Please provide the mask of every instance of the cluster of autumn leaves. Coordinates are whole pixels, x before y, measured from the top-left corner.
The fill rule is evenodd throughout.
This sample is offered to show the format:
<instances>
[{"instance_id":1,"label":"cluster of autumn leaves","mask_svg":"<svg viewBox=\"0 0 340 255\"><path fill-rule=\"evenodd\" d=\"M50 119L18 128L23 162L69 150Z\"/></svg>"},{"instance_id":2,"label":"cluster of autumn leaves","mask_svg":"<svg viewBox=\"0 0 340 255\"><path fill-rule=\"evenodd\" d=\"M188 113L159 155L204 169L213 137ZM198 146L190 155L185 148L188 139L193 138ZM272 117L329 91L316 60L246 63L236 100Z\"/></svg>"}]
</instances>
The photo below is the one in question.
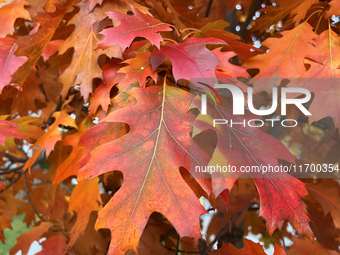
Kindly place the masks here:
<instances>
[{"instance_id":1,"label":"cluster of autumn leaves","mask_svg":"<svg viewBox=\"0 0 340 255\"><path fill-rule=\"evenodd\" d=\"M12 216L25 213L25 224L35 226L19 237L9 254L27 253L33 241L45 237L40 254L181 254L193 252L204 254L265 254L263 247L247 239L243 240L244 248L238 249L229 242L214 252L208 244L211 237L219 234L223 226L244 224L245 233L261 234L264 246L275 245L275 254L310 254L315 251L319 254L338 254L340 232L339 184L336 179L320 179L314 174L308 179L299 180L286 174L269 173L263 176L253 173L249 179L221 174L220 178L189 178L190 160L206 165L222 158L235 166L260 164L276 166L281 159L296 164L313 163L337 165L339 158L340 91L338 82L340 57L339 25L331 18L340 14L340 0L320 1L312 0L278 1L259 10L262 14L252 25L242 41L240 37L225 30L229 25L221 19L228 8L238 16L250 12L253 1L213 1L209 17L205 17L207 1L176 2L171 0L149 1L118 0L60 1L14 0L0 5L0 197L0 240L6 242L5 229L11 228ZM313 115L307 119L300 118L298 127L286 129L278 138L268 135L269 130L238 126L214 130L217 138L211 150L203 150L201 142L211 126L199 113L199 98L192 99L189 90L189 79L234 79L239 78L260 78L251 81L258 107L269 105L272 86L304 87L314 94L309 110ZM204 237L208 245L197 245L201 237L200 216L207 212L198 199L203 196L218 210ZM231 111L217 104L214 118L232 118ZM254 33L267 38L260 49L253 47L250 36ZM283 26L278 33L266 32L267 28L282 21ZM302 113L292 107L286 117L298 119ZM259 210L246 210L254 201L259 205ZM283 238L293 240L293 246L286 247ZM239 80L238 85L246 91L246 85ZM242 12L234 10L237 4L242 6ZM299 78L289 83L286 78ZM288 231L291 225L295 231Z\"/></svg>"}]
</instances>

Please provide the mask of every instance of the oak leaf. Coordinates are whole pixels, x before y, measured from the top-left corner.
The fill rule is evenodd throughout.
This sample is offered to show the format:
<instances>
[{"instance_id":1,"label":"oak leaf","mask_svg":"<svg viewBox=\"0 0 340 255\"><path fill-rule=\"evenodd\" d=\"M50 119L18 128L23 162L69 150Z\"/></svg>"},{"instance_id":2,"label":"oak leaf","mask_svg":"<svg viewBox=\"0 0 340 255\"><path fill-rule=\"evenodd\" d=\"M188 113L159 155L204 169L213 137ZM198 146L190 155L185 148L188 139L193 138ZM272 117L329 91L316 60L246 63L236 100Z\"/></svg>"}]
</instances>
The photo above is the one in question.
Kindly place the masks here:
<instances>
[{"instance_id":1,"label":"oak leaf","mask_svg":"<svg viewBox=\"0 0 340 255\"><path fill-rule=\"evenodd\" d=\"M23 0L15 0L5 5L0 8L0 38L3 38L7 36L5 35L13 35L14 31L14 23L16 19L21 18L28 20L32 20L31 19L29 12L23 7L30 4L27 1Z\"/></svg>"},{"instance_id":2,"label":"oak leaf","mask_svg":"<svg viewBox=\"0 0 340 255\"><path fill-rule=\"evenodd\" d=\"M295 16L293 20L295 23L295 25L298 25L300 21L304 18L310 6L314 4L320 2L316 0L300 0L296 1L292 0L287 1L278 1L276 6L267 5L266 7L261 10L262 14L259 18L256 19L256 26L254 26L254 31L258 31L261 33L270 28L274 24L276 24L287 16Z\"/></svg>"},{"instance_id":3,"label":"oak leaf","mask_svg":"<svg viewBox=\"0 0 340 255\"><path fill-rule=\"evenodd\" d=\"M212 124L214 119L221 119L228 120L232 119L233 123L239 123L246 122L252 119L256 119L256 115L247 113L243 116L239 116L233 115L231 110L227 106L231 104L226 101L222 107L220 104L213 106L208 105L208 115L198 115L193 124L194 125L193 136L210 129L214 130L217 134L218 141L216 147L208 165L214 166L218 165L223 166L227 165L234 166L238 169L247 166L251 167L255 166L259 167L271 165L273 167L279 167L278 159L283 159L290 162L294 162L295 158L281 142L258 128L250 127L246 125L236 124L217 125L213 129ZM289 220L294 228L300 233L312 238L313 234L309 226L309 219L302 207L300 201L302 197L308 194L303 183L297 179L284 172L247 172L253 179L257 189L260 199L260 214L266 221L269 234L273 234L279 223L285 219ZM225 189L231 190L235 182L243 173L239 171L233 172L215 172L213 176L222 178L212 178L213 188L212 192L216 197L222 193ZM193 102L193 107L199 108L200 104L198 95Z\"/></svg>"},{"instance_id":4,"label":"oak leaf","mask_svg":"<svg viewBox=\"0 0 340 255\"><path fill-rule=\"evenodd\" d=\"M339 193L337 189L335 188L326 188L322 186L324 185L318 184L310 184L306 185L308 192L308 193L322 205L323 209L325 215L329 213L330 212L332 216L334 224L337 228L340 228L340 202Z\"/></svg>"},{"instance_id":5,"label":"oak leaf","mask_svg":"<svg viewBox=\"0 0 340 255\"><path fill-rule=\"evenodd\" d=\"M119 73L126 74L125 78L121 81L119 83L119 88L122 89L129 87L133 82L137 80L139 82L139 86L141 87L145 87L145 83L146 78L150 76L154 81L157 81L157 73L153 72L151 64L150 65L151 52L147 51L148 52L136 52L136 57L127 60L123 62L129 64L129 65L122 68L117 72Z\"/></svg>"},{"instance_id":6,"label":"oak leaf","mask_svg":"<svg viewBox=\"0 0 340 255\"><path fill-rule=\"evenodd\" d=\"M11 82L12 77L11 77L18 69L18 68L26 62L28 58L25 56L16 57L14 53L18 50L18 45L16 44L14 39L10 38L0 38L0 93L2 92L3 88Z\"/></svg>"},{"instance_id":7,"label":"oak leaf","mask_svg":"<svg viewBox=\"0 0 340 255\"><path fill-rule=\"evenodd\" d=\"M168 43L159 49L155 48L152 55L151 60L151 64L154 71L166 58L170 58L172 62L172 70L175 80L184 79L189 80L192 78L215 78L215 69L217 65L220 65L220 62L216 56L209 50L206 47L207 44L226 44L223 40L212 38L195 38L193 37L188 40L182 44L177 45L173 43ZM184 65L187 68L183 68Z\"/></svg>"},{"instance_id":8,"label":"oak leaf","mask_svg":"<svg viewBox=\"0 0 340 255\"><path fill-rule=\"evenodd\" d=\"M130 46L133 40L137 37L143 37L147 39L154 45L158 48L160 47L160 43L163 42L163 37L157 32L164 31L171 31L170 25L169 25L158 20L147 14L143 14L138 8L131 6L134 16L124 14L117 12L112 11L106 13L110 19L115 19L121 22L118 27L108 28L104 30L101 34L105 35L105 39L101 41L98 45L98 49L105 49L111 46L119 44L124 52L125 48Z\"/></svg>"},{"instance_id":9,"label":"oak leaf","mask_svg":"<svg viewBox=\"0 0 340 255\"><path fill-rule=\"evenodd\" d=\"M4 120L0 120L0 145L5 145L5 140L10 137L14 137L18 138L23 139L25 138L24 134L18 131L18 126L14 123L10 121Z\"/></svg>"},{"instance_id":10,"label":"oak leaf","mask_svg":"<svg viewBox=\"0 0 340 255\"><path fill-rule=\"evenodd\" d=\"M322 57L321 61L317 58L313 57L305 61L311 66L308 71L301 76L301 79L293 80L288 86L305 88L314 94L314 98L309 109L312 115L309 118L309 123L316 121L328 116L332 117L336 127L340 127L340 107L339 98L340 94L339 85L336 79L340 78L340 72L339 68L340 64L340 56L339 52L340 48L340 37L331 29L325 31L316 39L315 44L316 49ZM320 84L322 84L322 92L320 89Z\"/></svg>"},{"instance_id":11,"label":"oak leaf","mask_svg":"<svg viewBox=\"0 0 340 255\"><path fill-rule=\"evenodd\" d=\"M213 255L246 255L250 254L257 255L265 255L266 253L263 248L261 244L257 243L255 243L252 241L247 239L243 239L244 244L244 248L238 249L230 243L226 244L223 243L222 247L216 251L209 254ZM277 244L275 244L274 253L273 255L286 255L284 248Z\"/></svg>"},{"instance_id":12,"label":"oak leaf","mask_svg":"<svg viewBox=\"0 0 340 255\"><path fill-rule=\"evenodd\" d=\"M86 3L80 3L80 10L67 24L75 24L76 27L74 32L66 39L59 49L59 55L63 54L70 48L74 47L74 52L71 64L62 74L59 79L64 86L62 91L63 97L66 97L69 90L74 84L80 84L80 91L86 103L88 100L89 94L92 93L92 80L95 78L102 78L102 71L98 64L98 57L104 53L110 57L122 58L122 54L121 50L118 46L112 47L106 50L95 50L97 44L100 40L98 33L101 29L99 22L105 18L104 13L99 9L95 9L93 12L89 13L87 4Z\"/></svg>"},{"instance_id":13,"label":"oak leaf","mask_svg":"<svg viewBox=\"0 0 340 255\"><path fill-rule=\"evenodd\" d=\"M44 148L46 151L46 155L48 156L54 148L56 142L62 139L59 129L59 125L62 125L77 128L77 126L74 122L74 118L73 120L68 114L63 111L61 112L55 112L53 115L54 119L55 117L55 122L49 127L48 131L35 142L31 147L32 148L39 146L39 149L37 149L25 164L24 169L30 169L35 162Z\"/></svg>"},{"instance_id":14,"label":"oak leaf","mask_svg":"<svg viewBox=\"0 0 340 255\"><path fill-rule=\"evenodd\" d=\"M336 255L339 253L338 252L330 250L327 249L323 247L315 240L311 241L307 239L301 239L293 238L293 244L288 251L287 255L293 255L297 254L306 255ZM303 247L303 249L300 248Z\"/></svg>"},{"instance_id":15,"label":"oak leaf","mask_svg":"<svg viewBox=\"0 0 340 255\"><path fill-rule=\"evenodd\" d=\"M49 222L42 222L39 226L35 226L30 229L31 230L27 232L18 237L16 245L11 249L10 254L10 255L14 255L18 253L17 252L21 250L23 254L27 254L31 245L35 240L39 240L43 234L49 230L49 228L53 226L53 223Z\"/></svg>"},{"instance_id":16,"label":"oak leaf","mask_svg":"<svg viewBox=\"0 0 340 255\"><path fill-rule=\"evenodd\" d=\"M65 236L61 234L58 235L50 237L46 240L41 243L42 247L42 250L39 252L35 254L37 255L47 255L62 254L65 252L66 244L66 240L67 240Z\"/></svg>"},{"instance_id":17,"label":"oak leaf","mask_svg":"<svg viewBox=\"0 0 340 255\"><path fill-rule=\"evenodd\" d=\"M216 67L216 76L219 78L230 78L245 77L249 77L249 75L246 70L245 68L231 64L230 59L236 55L236 53L228 51L229 52L223 52L219 50L221 49L216 49L212 51L218 58L221 64Z\"/></svg>"},{"instance_id":18,"label":"oak leaf","mask_svg":"<svg viewBox=\"0 0 340 255\"><path fill-rule=\"evenodd\" d=\"M123 185L115 195L99 213L96 228L109 228L115 237L111 241L109 253L124 254L126 250L131 249L137 250L138 243L149 216L155 211L159 212L169 219L180 235L194 237L197 241L200 236L200 231L197 220L201 214L205 212L198 199L179 174L179 166L189 167L190 156L199 161L203 161L204 157L197 159L198 155L190 144L190 116L188 110L190 97L189 93L174 87L170 87L165 84L163 88L158 86L141 89L133 88L127 93L136 98L137 104L131 107L126 107L111 113L101 121L112 122L123 122L130 125L130 130L128 134L116 140L108 142L96 147L90 152L91 156L84 167L79 170L78 176L79 180L91 178L112 170L122 170L124 177ZM96 127L91 131L96 134ZM161 191L162 197L158 196Z\"/></svg>"},{"instance_id":19,"label":"oak leaf","mask_svg":"<svg viewBox=\"0 0 340 255\"><path fill-rule=\"evenodd\" d=\"M28 61L17 70L13 75L12 83L16 83L23 84L26 79L31 72L47 46L60 23L71 5L73 0L71 0L62 5L63 6L58 6L55 12L46 14L44 13L39 13L35 18L40 24L41 28L35 33L19 37L16 41L16 44L18 44L18 49L16 53L17 56L28 56Z\"/></svg>"},{"instance_id":20,"label":"oak leaf","mask_svg":"<svg viewBox=\"0 0 340 255\"><path fill-rule=\"evenodd\" d=\"M4 245L5 241L4 229L8 228L12 229L12 228L11 224L9 220L0 215L0 239Z\"/></svg>"},{"instance_id":21,"label":"oak leaf","mask_svg":"<svg viewBox=\"0 0 340 255\"><path fill-rule=\"evenodd\" d=\"M340 13L340 1L336 0L331 0L333 1L329 2L330 9L328 11L326 15L327 18L331 17L333 15L338 16Z\"/></svg>"},{"instance_id":22,"label":"oak leaf","mask_svg":"<svg viewBox=\"0 0 340 255\"><path fill-rule=\"evenodd\" d=\"M70 240L67 246L70 247L73 245L78 238L85 231L88 221L89 223L89 218L92 211L100 211L102 208L102 203L99 191L99 187L97 178L88 180L84 180L77 184L71 195L69 205L69 211L75 211L77 214L77 220L75 224L72 228L70 232Z\"/></svg>"},{"instance_id":23,"label":"oak leaf","mask_svg":"<svg viewBox=\"0 0 340 255\"><path fill-rule=\"evenodd\" d=\"M90 105L89 110L92 115L96 115L95 114L100 105L106 113L110 104L110 92L114 85L118 84L122 80L123 80L126 75L122 73L117 73L124 65L120 59L114 59L107 64L101 67L103 71L102 76L103 74L103 80L93 93L90 98Z\"/></svg>"},{"instance_id":24,"label":"oak leaf","mask_svg":"<svg viewBox=\"0 0 340 255\"><path fill-rule=\"evenodd\" d=\"M282 38L267 38L262 44L270 49L265 54L260 54L247 60L247 61L242 64L247 68L256 68L261 70L254 78L264 78L262 79L256 79L253 83L255 93L265 91L271 94L273 85L274 86L278 87L281 80L287 78L295 78L299 77L306 72L304 61L305 58L310 58L321 62L321 56L318 51L314 46L315 40L319 36L313 32L313 29L306 21L291 30L282 32ZM277 78L278 83L273 83L271 78Z\"/></svg>"},{"instance_id":25,"label":"oak leaf","mask_svg":"<svg viewBox=\"0 0 340 255\"><path fill-rule=\"evenodd\" d=\"M195 34L195 37L202 38L217 38L225 41L225 44L222 49L224 51L231 51L235 52L238 56L239 60L243 62L251 57L255 56L257 52L258 53L262 51L256 48L241 41L241 38L230 33L216 29L211 28L210 29L208 25L207 28L202 28L201 31Z\"/></svg>"}]
</instances>

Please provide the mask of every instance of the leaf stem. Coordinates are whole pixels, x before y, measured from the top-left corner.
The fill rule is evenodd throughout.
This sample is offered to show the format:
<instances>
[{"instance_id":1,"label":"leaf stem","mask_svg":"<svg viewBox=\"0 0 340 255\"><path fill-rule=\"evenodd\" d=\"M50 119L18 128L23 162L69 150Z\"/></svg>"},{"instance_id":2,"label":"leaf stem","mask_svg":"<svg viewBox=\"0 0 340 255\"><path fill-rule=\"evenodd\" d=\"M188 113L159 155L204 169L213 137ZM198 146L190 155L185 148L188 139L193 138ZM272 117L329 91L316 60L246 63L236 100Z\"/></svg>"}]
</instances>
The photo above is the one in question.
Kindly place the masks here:
<instances>
[{"instance_id":1,"label":"leaf stem","mask_svg":"<svg viewBox=\"0 0 340 255\"><path fill-rule=\"evenodd\" d=\"M183 37L183 41L185 41L187 37L193 34L197 33L197 31L194 31L187 34L187 35Z\"/></svg>"},{"instance_id":2,"label":"leaf stem","mask_svg":"<svg viewBox=\"0 0 340 255\"><path fill-rule=\"evenodd\" d=\"M179 44L177 42L169 38L164 38L163 37L164 41L168 41L174 43L175 44Z\"/></svg>"},{"instance_id":3,"label":"leaf stem","mask_svg":"<svg viewBox=\"0 0 340 255\"><path fill-rule=\"evenodd\" d=\"M321 14L315 29L315 33L317 33L317 31L321 22L321 20L323 16L322 14Z\"/></svg>"}]
</instances>

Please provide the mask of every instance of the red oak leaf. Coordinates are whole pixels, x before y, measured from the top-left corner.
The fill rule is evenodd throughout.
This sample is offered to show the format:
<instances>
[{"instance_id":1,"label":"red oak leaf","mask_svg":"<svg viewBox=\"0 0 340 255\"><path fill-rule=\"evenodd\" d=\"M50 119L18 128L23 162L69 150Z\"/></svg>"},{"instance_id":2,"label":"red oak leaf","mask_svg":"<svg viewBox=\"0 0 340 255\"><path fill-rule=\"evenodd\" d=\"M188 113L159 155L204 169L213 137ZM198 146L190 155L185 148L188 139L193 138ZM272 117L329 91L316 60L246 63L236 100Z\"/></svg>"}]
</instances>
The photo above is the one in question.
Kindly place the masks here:
<instances>
[{"instance_id":1,"label":"red oak leaf","mask_svg":"<svg viewBox=\"0 0 340 255\"><path fill-rule=\"evenodd\" d=\"M4 87L10 83L12 79L11 75L15 73L21 65L23 65L28 59L27 57L23 56L18 57L13 54L17 50L18 46L18 45L14 43L16 39L10 38L0 38L0 94Z\"/></svg>"},{"instance_id":2,"label":"red oak leaf","mask_svg":"<svg viewBox=\"0 0 340 255\"><path fill-rule=\"evenodd\" d=\"M147 14L144 14L138 9L131 5L131 7L135 15L134 16L123 14L119 12L106 12L109 18L118 20L122 23L117 27L109 28L100 33L105 35L105 39L98 43L98 49L105 49L115 44L119 44L123 50L131 45L132 41L137 37L143 37L147 39L154 45L159 48L160 46L160 42L163 42L163 37L157 32L162 31L171 31L170 25L162 22L154 18Z\"/></svg>"},{"instance_id":3,"label":"red oak leaf","mask_svg":"<svg viewBox=\"0 0 340 255\"><path fill-rule=\"evenodd\" d=\"M151 54L152 53L148 51L146 52L136 52L136 57L127 60L123 62L129 64L129 65L122 68L117 72L119 73L126 74L125 78L121 81L120 80L119 86L120 90L121 90L130 86L134 81L138 81L140 87L144 87L146 78L150 76L154 81L157 81L157 73L153 72L150 62Z\"/></svg>"},{"instance_id":4,"label":"red oak leaf","mask_svg":"<svg viewBox=\"0 0 340 255\"><path fill-rule=\"evenodd\" d=\"M58 234L58 235L50 237L48 239L41 243L41 244L43 248L40 252L36 253L36 255L46 255L63 254L65 250L66 246L66 240L67 240L65 236L61 234Z\"/></svg>"},{"instance_id":5,"label":"red oak leaf","mask_svg":"<svg viewBox=\"0 0 340 255\"><path fill-rule=\"evenodd\" d=\"M180 79L184 79L189 80L192 78L215 78L215 69L217 65L220 65L220 62L216 56L209 50L206 47L207 44L226 44L223 40L212 38L196 38L192 37L184 43L179 45L169 43L159 49L161 50L155 49L151 58L151 64L154 70L167 58L171 59L173 67L172 71L174 76L176 80Z\"/></svg>"},{"instance_id":6,"label":"red oak leaf","mask_svg":"<svg viewBox=\"0 0 340 255\"><path fill-rule=\"evenodd\" d=\"M23 0L15 0L5 5L0 8L0 37L6 37L6 35L12 35L14 32L14 23L16 19L21 18L28 20L32 20L31 19L29 12L23 7L30 4L27 1Z\"/></svg>"},{"instance_id":7,"label":"red oak leaf","mask_svg":"<svg viewBox=\"0 0 340 255\"><path fill-rule=\"evenodd\" d=\"M243 249L238 249L235 247L230 243L227 244L223 243L221 248L216 251L211 253L211 255L247 255L251 254L256 255L265 255L266 253L263 248L261 244L257 243L255 243L252 241L247 239L243 239L244 245ZM286 255L284 248L277 244L275 244L274 254L272 255Z\"/></svg>"},{"instance_id":8,"label":"red oak leaf","mask_svg":"<svg viewBox=\"0 0 340 255\"><path fill-rule=\"evenodd\" d=\"M221 52L220 49L216 49L212 51L218 58L221 64L216 67L216 76L219 78L230 78L245 77L249 77L249 75L246 70L245 68L231 64L230 59L236 55L234 52Z\"/></svg>"},{"instance_id":9,"label":"red oak leaf","mask_svg":"<svg viewBox=\"0 0 340 255\"><path fill-rule=\"evenodd\" d=\"M16 137L22 139L26 138L25 137L24 134L21 133L17 130L19 129L17 125L14 123L10 121L2 120L0 120L0 143L1 145L5 145L5 140L10 137Z\"/></svg>"},{"instance_id":10,"label":"red oak leaf","mask_svg":"<svg viewBox=\"0 0 340 255\"><path fill-rule=\"evenodd\" d=\"M150 215L155 211L159 212L169 219L180 235L194 237L197 241L200 236L200 231L198 221L199 216L205 212L198 199L180 175L179 166L189 167L190 157L199 162L206 161L205 154L198 155L199 149L190 144L190 114L188 110L190 98L190 93L174 87L169 87L165 83L164 87L133 88L128 93L136 98L137 104L131 107L125 107L111 113L101 121L112 122L123 122L130 125L130 130L128 134L116 140L110 140L93 148L89 154L85 154L87 158L91 156L87 163L78 173L79 180L91 178L115 169L123 171L124 181L122 186L115 195L99 213L96 228L109 228L112 232L112 239L110 245L109 253L124 254L127 249L137 250L137 245ZM91 133L96 134L96 128L92 128Z\"/></svg>"},{"instance_id":11,"label":"red oak leaf","mask_svg":"<svg viewBox=\"0 0 340 255\"><path fill-rule=\"evenodd\" d=\"M252 119L258 119L257 116L249 114L243 116L233 115L231 110L227 106L229 102L223 102L223 107L219 104L213 106L208 104L208 115L198 115L194 123L193 135L199 134L205 130L212 129L217 133L218 142L215 150L209 163L210 167L218 165L223 166L234 166L239 170L246 166L259 168L270 165L273 167L279 167L278 159L283 159L294 163L295 158L280 141L261 130L257 127L251 127L239 123L247 122ZM289 220L294 228L300 233L312 238L313 234L309 226L309 220L301 205L301 197L306 196L307 192L303 183L297 179L284 172L266 172L264 173L260 172L247 172L254 180L260 199L260 214L267 222L267 229L270 234L274 232L280 222L285 219ZM216 197L226 189L231 190L235 182L245 172L238 171L234 172L218 172L214 173L214 177L222 177L212 179L213 193ZM224 119L229 121L228 124L212 126L214 119ZM197 108L201 105L198 95L193 103ZM240 124L229 125L231 120Z\"/></svg>"}]
</instances>

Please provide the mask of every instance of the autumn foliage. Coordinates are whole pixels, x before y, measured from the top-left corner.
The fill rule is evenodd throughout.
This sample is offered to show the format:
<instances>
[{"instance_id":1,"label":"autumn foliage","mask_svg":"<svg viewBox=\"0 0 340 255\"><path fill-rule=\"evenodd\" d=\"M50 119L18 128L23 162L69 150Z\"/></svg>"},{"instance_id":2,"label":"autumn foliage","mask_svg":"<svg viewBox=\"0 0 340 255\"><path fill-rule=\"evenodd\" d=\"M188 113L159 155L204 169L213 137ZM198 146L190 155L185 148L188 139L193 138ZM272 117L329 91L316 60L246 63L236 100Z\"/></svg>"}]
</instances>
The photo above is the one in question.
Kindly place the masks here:
<instances>
[{"instance_id":1,"label":"autumn foliage","mask_svg":"<svg viewBox=\"0 0 340 255\"><path fill-rule=\"evenodd\" d=\"M340 123L340 21L340 0L267 0L190 0L186 1L172 0L10 0L0 3L0 236L2 243L8 243L6 231L10 231L14 217L24 213L24 222L29 228L18 237L9 254L27 254L33 241L41 241L42 250L37 254L94 254L127 255L209 254L213 255L242 254L265 254L265 248L276 254L338 254L340 245L340 193L338 164L340 157L339 127ZM199 96L189 92L191 78L206 80L228 79L236 81L247 97L247 86L253 86L255 108L271 106L272 87L297 87L309 89L313 99L305 105L313 115L306 117L295 107L288 108L287 119L298 119L298 125L292 128L272 127L227 127L212 129L200 113ZM206 165L222 160L236 166L293 164L306 174L255 174L231 176L223 174L215 178L192 175L189 171L192 159ZM217 104L211 118L232 118L230 97L223 96L227 104ZM321 178L317 171L308 172L306 168L309 164L322 165L336 169L329 178ZM247 239L251 232L261 244ZM203 215L209 213L212 219L207 223ZM207 134L216 139L205 140ZM280 107L273 116L280 116Z\"/></svg>"}]
</instances>

